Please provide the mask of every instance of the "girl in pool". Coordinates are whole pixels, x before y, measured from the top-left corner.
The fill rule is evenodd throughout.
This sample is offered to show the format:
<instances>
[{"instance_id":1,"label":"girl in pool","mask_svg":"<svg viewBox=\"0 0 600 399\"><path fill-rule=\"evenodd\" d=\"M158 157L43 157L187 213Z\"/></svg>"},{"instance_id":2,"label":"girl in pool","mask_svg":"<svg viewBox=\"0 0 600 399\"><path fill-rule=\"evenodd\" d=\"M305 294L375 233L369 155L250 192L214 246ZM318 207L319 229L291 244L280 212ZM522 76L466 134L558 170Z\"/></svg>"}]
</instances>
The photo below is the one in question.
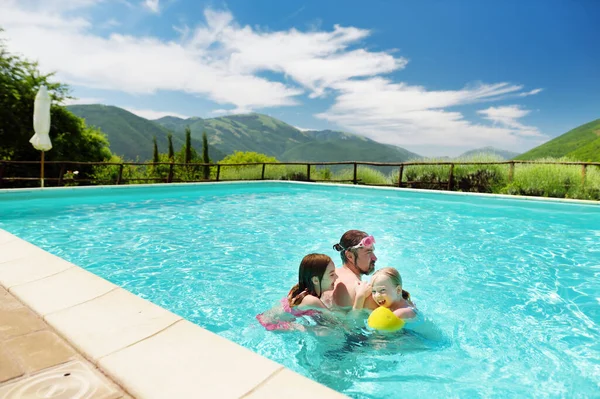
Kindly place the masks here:
<instances>
[{"instance_id":1,"label":"girl in pool","mask_svg":"<svg viewBox=\"0 0 600 399\"><path fill-rule=\"evenodd\" d=\"M329 256L322 254L308 254L302 260L299 269L298 282L289 292L286 298L281 299L281 307L269 311L256 316L259 322L268 330L287 330L300 327L291 323L298 317L305 316L315 316L319 314L321 310L327 309L327 306L322 302L321 297L324 292L333 290L337 276L335 270L335 265Z\"/></svg>"},{"instance_id":2,"label":"girl in pool","mask_svg":"<svg viewBox=\"0 0 600 399\"><path fill-rule=\"evenodd\" d=\"M290 308L298 307L299 308L305 308L309 307L316 308L328 308L322 301L321 297L324 292L333 290L337 276L334 263L329 256L322 254L309 254L304 257L299 268L299 281L290 291L287 298L288 302Z\"/></svg>"},{"instance_id":3,"label":"girl in pool","mask_svg":"<svg viewBox=\"0 0 600 399\"><path fill-rule=\"evenodd\" d=\"M357 286L357 293L353 308L358 310L363 308L365 298L369 295L369 289L373 298L378 305L389 308L396 316L402 319L411 319L415 318L417 314L417 310L410 298L410 294L402 288L402 279L400 274L395 268L387 267L379 270L373 274L369 284L362 283Z\"/></svg>"}]
</instances>

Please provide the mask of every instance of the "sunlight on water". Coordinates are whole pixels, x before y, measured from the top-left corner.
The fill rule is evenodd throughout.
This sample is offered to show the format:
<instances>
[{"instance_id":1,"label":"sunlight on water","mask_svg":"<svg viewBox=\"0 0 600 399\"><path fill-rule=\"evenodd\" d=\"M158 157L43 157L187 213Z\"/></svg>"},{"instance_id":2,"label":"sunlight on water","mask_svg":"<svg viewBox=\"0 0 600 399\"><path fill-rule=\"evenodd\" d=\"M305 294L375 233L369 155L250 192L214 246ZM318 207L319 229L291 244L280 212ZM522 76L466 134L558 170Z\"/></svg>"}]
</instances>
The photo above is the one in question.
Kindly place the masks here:
<instances>
[{"instance_id":1,"label":"sunlight on water","mask_svg":"<svg viewBox=\"0 0 600 399\"><path fill-rule=\"evenodd\" d=\"M41 199L26 195L0 196L0 227L36 244L198 324L354 398L425 397L597 397L600 384L600 206L534 202L399 191L278 184L143 188L124 190L78 191L78 195ZM300 259L309 252L329 253L339 267L340 261L332 246L345 230L359 227L377 238L378 267L393 266L401 271L405 285L433 330L442 332L441 338L429 340L409 330L388 336L361 328L314 329L310 332L266 332L254 317L274 305L293 285Z\"/></svg>"}]
</instances>

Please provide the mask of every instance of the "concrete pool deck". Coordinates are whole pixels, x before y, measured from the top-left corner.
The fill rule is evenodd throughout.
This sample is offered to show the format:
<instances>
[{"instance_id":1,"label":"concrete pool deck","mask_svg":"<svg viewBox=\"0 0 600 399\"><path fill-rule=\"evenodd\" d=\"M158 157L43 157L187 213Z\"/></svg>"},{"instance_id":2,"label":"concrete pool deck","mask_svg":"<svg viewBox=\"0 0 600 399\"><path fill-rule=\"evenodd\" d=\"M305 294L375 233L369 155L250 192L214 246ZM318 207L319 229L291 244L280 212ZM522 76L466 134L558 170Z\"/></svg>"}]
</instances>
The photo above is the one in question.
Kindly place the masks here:
<instances>
[{"instance_id":1,"label":"concrete pool deck","mask_svg":"<svg viewBox=\"0 0 600 399\"><path fill-rule=\"evenodd\" d=\"M314 397L326 399L347 398L342 394L313 381L220 336L198 326L28 242L0 229L0 398L15 398L35 397L112 399L125 398L299 398Z\"/></svg>"}]
</instances>

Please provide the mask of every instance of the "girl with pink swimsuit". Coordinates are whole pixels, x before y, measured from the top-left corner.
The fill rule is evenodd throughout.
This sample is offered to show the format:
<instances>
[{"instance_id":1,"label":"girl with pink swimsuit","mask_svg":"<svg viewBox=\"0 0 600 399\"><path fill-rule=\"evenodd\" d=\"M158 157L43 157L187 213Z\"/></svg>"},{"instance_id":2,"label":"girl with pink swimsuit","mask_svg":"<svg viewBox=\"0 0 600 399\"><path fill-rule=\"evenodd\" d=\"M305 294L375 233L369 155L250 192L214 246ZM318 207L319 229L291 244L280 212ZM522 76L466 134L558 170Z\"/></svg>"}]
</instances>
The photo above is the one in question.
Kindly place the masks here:
<instances>
[{"instance_id":1,"label":"girl with pink swimsuit","mask_svg":"<svg viewBox=\"0 0 600 399\"><path fill-rule=\"evenodd\" d=\"M309 254L303 258L299 268L299 277L298 282L289 292L287 297L281 300L281 307L260 314L256 316L257 320L268 330L289 330L295 328L294 320L299 317L306 316L314 316L321 313L318 309L327 309L327 306L322 302L321 297L324 292L333 290L337 276L335 270L335 265L329 256L322 254Z\"/></svg>"}]
</instances>

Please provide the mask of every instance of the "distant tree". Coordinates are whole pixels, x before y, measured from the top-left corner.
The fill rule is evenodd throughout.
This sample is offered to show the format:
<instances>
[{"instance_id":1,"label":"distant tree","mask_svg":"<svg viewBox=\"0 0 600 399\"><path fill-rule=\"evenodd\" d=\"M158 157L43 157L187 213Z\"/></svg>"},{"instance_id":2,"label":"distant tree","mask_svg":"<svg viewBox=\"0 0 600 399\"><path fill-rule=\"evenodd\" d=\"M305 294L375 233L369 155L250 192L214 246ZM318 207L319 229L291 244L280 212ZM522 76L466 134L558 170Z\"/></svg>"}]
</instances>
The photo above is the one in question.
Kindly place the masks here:
<instances>
[{"instance_id":1,"label":"distant tree","mask_svg":"<svg viewBox=\"0 0 600 399\"><path fill-rule=\"evenodd\" d=\"M189 126L186 126L185 131L185 150L184 163L190 163L192 159L192 153L191 134L191 130Z\"/></svg>"},{"instance_id":2,"label":"distant tree","mask_svg":"<svg viewBox=\"0 0 600 399\"><path fill-rule=\"evenodd\" d=\"M53 74L42 74L38 69L38 63L28 61L16 55L9 53L3 40L0 38L0 160L22 160L31 161L40 159L40 153L28 141L34 133L32 121L35 96L40 86L45 85L52 97L50 137L54 147L44 155L47 161L102 161L111 158L108 141L100 130L86 126L84 120L75 116L64 107L59 104L68 98L69 89L66 85L51 81ZM18 170L19 177L39 176L39 167L33 166ZM46 168L46 176L58 176L59 166L49 164ZM80 178L86 174L88 167L80 167L79 174ZM10 169L4 173L8 177Z\"/></svg>"},{"instance_id":3,"label":"distant tree","mask_svg":"<svg viewBox=\"0 0 600 399\"><path fill-rule=\"evenodd\" d=\"M270 163L278 163L279 161L274 157L273 157L255 152L245 152L237 151L227 156L218 163L222 164L226 164L249 163L261 163L265 162Z\"/></svg>"},{"instance_id":4,"label":"distant tree","mask_svg":"<svg viewBox=\"0 0 600 399\"><path fill-rule=\"evenodd\" d=\"M174 158L174 151L172 139L173 136L171 132L169 132L167 137L168 139L168 158L169 160L173 160Z\"/></svg>"},{"instance_id":5,"label":"distant tree","mask_svg":"<svg viewBox=\"0 0 600 399\"><path fill-rule=\"evenodd\" d=\"M202 163L206 164L211 162L209 157L209 153L207 136L206 132L203 132L203 136L202 149L203 150ZM203 175L204 179L208 180L210 177L210 167L206 165L203 168Z\"/></svg>"},{"instance_id":6,"label":"distant tree","mask_svg":"<svg viewBox=\"0 0 600 399\"><path fill-rule=\"evenodd\" d=\"M156 136L153 136L153 163L158 163L159 161L159 153L158 149Z\"/></svg>"}]
</instances>

